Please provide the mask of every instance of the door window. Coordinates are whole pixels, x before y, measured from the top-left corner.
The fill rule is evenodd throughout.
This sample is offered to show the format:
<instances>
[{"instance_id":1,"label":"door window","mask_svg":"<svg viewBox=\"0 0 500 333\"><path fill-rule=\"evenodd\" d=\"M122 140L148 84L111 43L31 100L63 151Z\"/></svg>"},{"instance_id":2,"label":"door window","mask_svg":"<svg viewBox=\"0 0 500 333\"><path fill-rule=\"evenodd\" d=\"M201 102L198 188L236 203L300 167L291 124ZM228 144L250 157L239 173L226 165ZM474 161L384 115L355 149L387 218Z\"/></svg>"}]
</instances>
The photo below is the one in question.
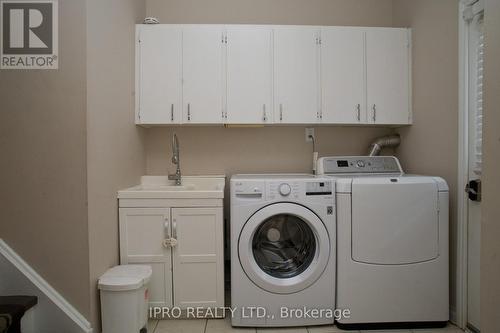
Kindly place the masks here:
<instances>
[{"instance_id":1,"label":"door window","mask_svg":"<svg viewBox=\"0 0 500 333\"><path fill-rule=\"evenodd\" d=\"M288 214L279 214L268 218L258 227L253 238L252 243L253 256L258 266L266 273L277 278L290 278L301 274L311 263L315 255L316 249L316 240L313 232L307 223L300 218L296 216Z\"/></svg>"}]
</instances>

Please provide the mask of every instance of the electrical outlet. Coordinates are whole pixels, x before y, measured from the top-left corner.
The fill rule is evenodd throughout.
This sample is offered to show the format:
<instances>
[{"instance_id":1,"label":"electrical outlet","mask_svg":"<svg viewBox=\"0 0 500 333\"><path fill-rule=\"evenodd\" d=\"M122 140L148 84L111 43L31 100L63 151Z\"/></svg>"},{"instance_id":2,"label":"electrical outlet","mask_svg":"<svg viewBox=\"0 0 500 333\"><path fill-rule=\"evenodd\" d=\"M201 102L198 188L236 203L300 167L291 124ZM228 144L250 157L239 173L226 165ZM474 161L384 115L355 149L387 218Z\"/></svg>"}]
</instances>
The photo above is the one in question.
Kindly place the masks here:
<instances>
[{"instance_id":1,"label":"electrical outlet","mask_svg":"<svg viewBox=\"0 0 500 333\"><path fill-rule=\"evenodd\" d=\"M314 137L314 141L315 139L315 135L314 128L305 128L305 141L308 142L312 142Z\"/></svg>"}]
</instances>

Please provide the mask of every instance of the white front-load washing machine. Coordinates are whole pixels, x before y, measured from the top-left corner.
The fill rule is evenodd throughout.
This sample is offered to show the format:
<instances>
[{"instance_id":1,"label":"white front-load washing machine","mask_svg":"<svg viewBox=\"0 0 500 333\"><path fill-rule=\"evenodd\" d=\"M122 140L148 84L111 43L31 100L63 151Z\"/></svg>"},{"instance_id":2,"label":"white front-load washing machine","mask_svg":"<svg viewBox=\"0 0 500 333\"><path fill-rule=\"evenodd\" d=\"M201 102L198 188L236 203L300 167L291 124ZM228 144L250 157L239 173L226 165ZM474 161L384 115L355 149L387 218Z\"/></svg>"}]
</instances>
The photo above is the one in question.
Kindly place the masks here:
<instances>
[{"instance_id":1,"label":"white front-load washing machine","mask_svg":"<svg viewBox=\"0 0 500 333\"><path fill-rule=\"evenodd\" d=\"M272 326L294 326L330 324L334 322L335 297L335 251L336 245L335 206L334 202L335 184L330 178L316 178L311 175L236 175L231 178L230 188L231 192L231 283L232 325L261 327Z\"/></svg>"},{"instance_id":2,"label":"white front-load washing machine","mask_svg":"<svg viewBox=\"0 0 500 333\"><path fill-rule=\"evenodd\" d=\"M336 182L337 226L337 308L350 310L350 315L337 320L338 327L349 329L369 328L422 327L444 326L449 318L449 295L448 186L442 178L404 174L397 158L390 156L356 157L327 157L318 159L318 174L331 176Z\"/></svg>"}]
</instances>

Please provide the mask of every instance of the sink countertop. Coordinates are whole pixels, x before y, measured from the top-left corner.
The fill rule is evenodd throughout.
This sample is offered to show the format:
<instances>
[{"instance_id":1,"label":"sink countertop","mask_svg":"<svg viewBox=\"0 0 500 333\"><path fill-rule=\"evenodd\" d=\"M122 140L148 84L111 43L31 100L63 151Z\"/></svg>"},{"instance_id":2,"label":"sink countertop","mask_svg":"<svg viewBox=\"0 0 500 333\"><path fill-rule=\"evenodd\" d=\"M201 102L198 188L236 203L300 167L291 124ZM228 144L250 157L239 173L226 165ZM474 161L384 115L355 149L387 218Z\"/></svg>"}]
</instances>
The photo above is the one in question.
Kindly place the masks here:
<instances>
[{"instance_id":1,"label":"sink countertop","mask_svg":"<svg viewBox=\"0 0 500 333\"><path fill-rule=\"evenodd\" d=\"M182 185L178 186L174 185L174 181L168 180L168 176L141 176L141 184L122 190L118 191L118 198L121 199L221 199L224 197L225 179L225 175L211 175L209 176L182 176Z\"/></svg>"}]
</instances>

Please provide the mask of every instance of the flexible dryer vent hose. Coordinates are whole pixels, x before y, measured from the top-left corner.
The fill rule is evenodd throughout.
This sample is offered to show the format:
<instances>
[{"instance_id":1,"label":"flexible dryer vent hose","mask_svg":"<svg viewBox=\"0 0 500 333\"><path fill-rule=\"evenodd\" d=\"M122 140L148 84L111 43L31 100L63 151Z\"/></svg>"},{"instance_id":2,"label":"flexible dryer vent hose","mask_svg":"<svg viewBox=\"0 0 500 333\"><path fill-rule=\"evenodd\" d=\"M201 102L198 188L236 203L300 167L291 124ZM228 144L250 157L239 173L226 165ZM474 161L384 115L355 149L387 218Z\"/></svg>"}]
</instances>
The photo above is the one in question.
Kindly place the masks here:
<instances>
[{"instance_id":1,"label":"flexible dryer vent hose","mask_svg":"<svg viewBox=\"0 0 500 333\"><path fill-rule=\"evenodd\" d=\"M382 149L387 148L395 148L399 146L401 141L400 135L398 134L394 134L396 135L391 135L378 138L372 143L370 147L369 156L378 156L382 150Z\"/></svg>"}]
</instances>

